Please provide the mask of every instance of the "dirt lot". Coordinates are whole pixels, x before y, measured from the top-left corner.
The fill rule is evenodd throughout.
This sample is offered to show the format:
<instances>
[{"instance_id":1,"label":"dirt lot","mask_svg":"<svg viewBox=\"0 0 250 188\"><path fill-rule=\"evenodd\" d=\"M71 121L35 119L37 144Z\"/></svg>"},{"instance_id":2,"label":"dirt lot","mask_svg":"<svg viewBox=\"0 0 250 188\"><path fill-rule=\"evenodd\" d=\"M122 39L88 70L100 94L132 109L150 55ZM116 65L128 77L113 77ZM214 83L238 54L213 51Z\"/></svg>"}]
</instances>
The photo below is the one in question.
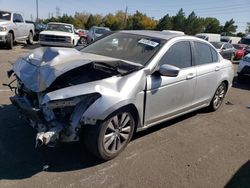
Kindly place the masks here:
<instances>
[{"instance_id":1,"label":"dirt lot","mask_svg":"<svg viewBox=\"0 0 250 188\"><path fill-rule=\"evenodd\" d=\"M58 148L47 151L52 167L47 171L42 171L43 163L46 157L43 151L34 148L35 142L35 132L23 121L18 119L17 111L10 103L8 97L13 94L8 89L0 85L0 188L6 187L10 188L17 187L214 187L250 187L250 110L246 107L250 105L250 82L241 85L234 81L234 85L227 96L222 107L217 112L211 113L201 110L153 127L146 131L136 134L126 150L113 160L103 163L95 159L82 148L81 144L71 144L63 145ZM31 47L23 45L18 45L12 50L0 49L0 84L9 82L5 72L10 68L15 59L30 51Z\"/></svg>"}]
</instances>

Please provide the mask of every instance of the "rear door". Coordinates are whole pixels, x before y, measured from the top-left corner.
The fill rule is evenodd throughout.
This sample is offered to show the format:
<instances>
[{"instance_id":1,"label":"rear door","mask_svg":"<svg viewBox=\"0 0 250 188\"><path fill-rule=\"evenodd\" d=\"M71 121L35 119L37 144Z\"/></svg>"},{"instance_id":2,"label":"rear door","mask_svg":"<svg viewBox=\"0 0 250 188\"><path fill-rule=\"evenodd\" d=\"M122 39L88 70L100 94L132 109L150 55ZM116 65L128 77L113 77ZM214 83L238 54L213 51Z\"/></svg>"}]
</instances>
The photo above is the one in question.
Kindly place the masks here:
<instances>
[{"instance_id":1,"label":"rear door","mask_svg":"<svg viewBox=\"0 0 250 188\"><path fill-rule=\"evenodd\" d=\"M217 51L209 45L209 44L198 41L193 41L192 44L194 50L195 58L195 66L197 71L197 75L194 101L194 105L198 107L203 105L209 103L214 94L215 91L218 85L219 80L222 66L219 60Z\"/></svg>"},{"instance_id":2,"label":"rear door","mask_svg":"<svg viewBox=\"0 0 250 188\"><path fill-rule=\"evenodd\" d=\"M161 76L157 72L147 77L146 103L145 106L145 125L151 125L161 121L167 118L181 113L190 109L193 102L194 93L196 80L196 68L192 66L192 59L191 46L189 41L180 41L173 44L167 51L160 61L159 60L158 66L164 64L168 64L173 65L180 68L180 71L177 77L173 77Z\"/></svg>"}]
</instances>

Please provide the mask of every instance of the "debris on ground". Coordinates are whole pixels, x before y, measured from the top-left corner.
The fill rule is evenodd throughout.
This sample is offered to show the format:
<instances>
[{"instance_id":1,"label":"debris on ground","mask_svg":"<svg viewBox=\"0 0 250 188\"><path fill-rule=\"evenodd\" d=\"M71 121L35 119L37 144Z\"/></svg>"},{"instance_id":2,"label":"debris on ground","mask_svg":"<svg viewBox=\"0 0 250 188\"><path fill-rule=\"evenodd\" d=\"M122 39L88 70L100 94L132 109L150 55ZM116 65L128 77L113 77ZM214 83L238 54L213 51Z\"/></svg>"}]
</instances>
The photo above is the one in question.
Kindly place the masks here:
<instances>
[{"instance_id":1,"label":"debris on ground","mask_svg":"<svg viewBox=\"0 0 250 188\"><path fill-rule=\"evenodd\" d=\"M229 101L228 101L224 104L229 105L235 105Z\"/></svg>"},{"instance_id":2,"label":"debris on ground","mask_svg":"<svg viewBox=\"0 0 250 188\"><path fill-rule=\"evenodd\" d=\"M48 171L49 167L50 167L49 164L45 164L43 167L43 171Z\"/></svg>"}]
</instances>

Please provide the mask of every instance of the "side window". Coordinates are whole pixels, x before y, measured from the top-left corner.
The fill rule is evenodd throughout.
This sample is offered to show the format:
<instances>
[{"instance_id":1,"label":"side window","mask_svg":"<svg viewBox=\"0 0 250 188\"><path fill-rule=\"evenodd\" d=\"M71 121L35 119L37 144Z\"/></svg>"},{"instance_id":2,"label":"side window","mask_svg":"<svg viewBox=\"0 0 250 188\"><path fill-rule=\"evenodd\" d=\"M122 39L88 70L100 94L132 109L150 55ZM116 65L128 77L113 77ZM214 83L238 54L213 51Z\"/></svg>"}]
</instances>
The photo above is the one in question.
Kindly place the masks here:
<instances>
[{"instance_id":1,"label":"side window","mask_svg":"<svg viewBox=\"0 0 250 188\"><path fill-rule=\"evenodd\" d=\"M13 14L13 20L15 23L18 19L17 14Z\"/></svg>"},{"instance_id":2,"label":"side window","mask_svg":"<svg viewBox=\"0 0 250 188\"><path fill-rule=\"evenodd\" d=\"M196 53L196 65L199 65L211 63L213 62L212 54L210 49L211 47L207 44L199 42L194 42L194 45Z\"/></svg>"},{"instance_id":3,"label":"side window","mask_svg":"<svg viewBox=\"0 0 250 188\"><path fill-rule=\"evenodd\" d=\"M210 47L212 55L212 58L213 62L218 62L218 55L216 50L215 50L211 47Z\"/></svg>"},{"instance_id":4,"label":"side window","mask_svg":"<svg viewBox=\"0 0 250 188\"><path fill-rule=\"evenodd\" d=\"M23 19L21 15L19 14L14 14L13 17L13 21L19 23L23 22Z\"/></svg>"},{"instance_id":5,"label":"side window","mask_svg":"<svg viewBox=\"0 0 250 188\"><path fill-rule=\"evenodd\" d=\"M186 68L191 66L191 60L192 62L191 54L191 50L190 43L187 41L180 41L182 42L178 42L172 45L164 55L160 61L158 65L167 64L173 65L179 68Z\"/></svg>"},{"instance_id":6,"label":"side window","mask_svg":"<svg viewBox=\"0 0 250 188\"><path fill-rule=\"evenodd\" d=\"M21 15L19 14L18 13L18 18L19 22L23 22L23 19Z\"/></svg>"}]
</instances>

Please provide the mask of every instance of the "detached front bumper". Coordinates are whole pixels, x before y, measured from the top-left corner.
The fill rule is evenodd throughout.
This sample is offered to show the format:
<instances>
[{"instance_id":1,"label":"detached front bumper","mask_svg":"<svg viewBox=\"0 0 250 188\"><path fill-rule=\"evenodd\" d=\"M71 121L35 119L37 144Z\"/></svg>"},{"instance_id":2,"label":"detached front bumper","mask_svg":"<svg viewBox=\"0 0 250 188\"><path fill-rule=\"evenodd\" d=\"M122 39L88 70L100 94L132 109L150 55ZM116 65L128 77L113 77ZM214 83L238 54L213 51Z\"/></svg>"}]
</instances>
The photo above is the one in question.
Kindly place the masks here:
<instances>
[{"instance_id":1,"label":"detached front bumper","mask_svg":"<svg viewBox=\"0 0 250 188\"><path fill-rule=\"evenodd\" d=\"M55 145L60 138L60 134L63 129L63 125L58 122L50 122L50 124L42 117L44 117L42 111L38 108L32 107L32 106L27 98L22 96L13 96L15 97L10 97L10 99L13 105L15 105L18 109L20 114L24 119L28 121L30 125L38 131L36 138L36 146L46 145L55 146Z\"/></svg>"}]
</instances>

